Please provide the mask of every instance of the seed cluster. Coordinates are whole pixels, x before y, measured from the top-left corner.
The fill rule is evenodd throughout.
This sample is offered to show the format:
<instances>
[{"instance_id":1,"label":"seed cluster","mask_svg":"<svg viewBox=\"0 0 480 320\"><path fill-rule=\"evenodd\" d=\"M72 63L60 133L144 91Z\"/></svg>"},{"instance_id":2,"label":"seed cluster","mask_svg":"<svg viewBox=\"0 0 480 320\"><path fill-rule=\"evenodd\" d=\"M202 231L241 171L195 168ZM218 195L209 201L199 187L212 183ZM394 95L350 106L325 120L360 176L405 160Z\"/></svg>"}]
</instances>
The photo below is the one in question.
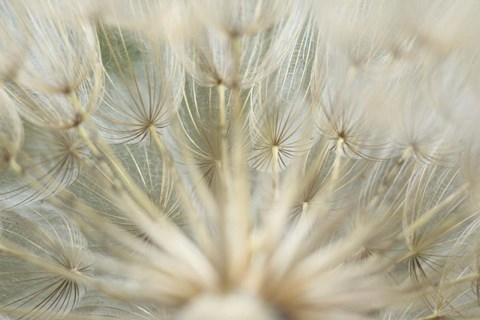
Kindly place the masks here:
<instances>
[{"instance_id":1,"label":"seed cluster","mask_svg":"<svg viewBox=\"0 0 480 320\"><path fill-rule=\"evenodd\" d=\"M106 319L241 320L480 319L480 144L478 127L480 88L480 2L473 0L404 1L332 0L82 0L0 0L0 319Z\"/></svg>"}]
</instances>

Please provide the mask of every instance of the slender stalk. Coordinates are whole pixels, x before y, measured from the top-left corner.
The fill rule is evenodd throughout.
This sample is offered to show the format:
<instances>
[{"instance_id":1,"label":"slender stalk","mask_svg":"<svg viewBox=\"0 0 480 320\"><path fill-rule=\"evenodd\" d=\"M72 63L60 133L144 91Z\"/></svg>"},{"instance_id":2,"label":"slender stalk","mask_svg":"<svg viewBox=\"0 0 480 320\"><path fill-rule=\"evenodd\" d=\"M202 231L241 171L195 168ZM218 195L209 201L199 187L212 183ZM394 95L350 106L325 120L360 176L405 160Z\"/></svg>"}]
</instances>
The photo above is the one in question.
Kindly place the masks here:
<instances>
[{"instance_id":1,"label":"slender stalk","mask_svg":"<svg viewBox=\"0 0 480 320\"><path fill-rule=\"evenodd\" d=\"M169 173L173 175L174 185L184 210L189 221L189 225L192 226L193 237L202 249L204 249L206 253L210 253L214 252L212 239L206 227L206 223L202 220L200 215L195 211L192 205L191 200L187 191L172 157L166 148L162 136L158 133L156 128L150 125L149 130L150 135L164 162L166 163Z\"/></svg>"},{"instance_id":2,"label":"slender stalk","mask_svg":"<svg viewBox=\"0 0 480 320\"><path fill-rule=\"evenodd\" d=\"M279 147L277 146L273 146L272 149L272 155L273 175L273 183L274 195L274 199L278 199L278 198L280 194L280 183L279 156Z\"/></svg>"}]
</instances>

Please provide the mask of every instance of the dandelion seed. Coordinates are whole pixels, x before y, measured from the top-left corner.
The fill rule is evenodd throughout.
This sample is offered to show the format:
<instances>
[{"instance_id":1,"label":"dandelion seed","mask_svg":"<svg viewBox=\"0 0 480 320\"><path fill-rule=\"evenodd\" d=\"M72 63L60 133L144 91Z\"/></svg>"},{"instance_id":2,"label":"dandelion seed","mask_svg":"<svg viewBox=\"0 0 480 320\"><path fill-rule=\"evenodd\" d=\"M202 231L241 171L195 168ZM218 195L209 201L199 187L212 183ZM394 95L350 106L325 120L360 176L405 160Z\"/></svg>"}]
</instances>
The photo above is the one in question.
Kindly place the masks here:
<instances>
[{"instance_id":1,"label":"dandelion seed","mask_svg":"<svg viewBox=\"0 0 480 320\"><path fill-rule=\"evenodd\" d=\"M308 69L311 65L315 47L312 44L314 34L311 24L308 24L305 29L294 50L279 69L257 85L253 87L249 94L251 108L249 116L251 120L249 125L251 132L253 149L250 162L253 167L262 170L272 170L277 172L287 166L293 158L297 157L310 148L311 141L314 140L313 133L313 123L311 119L311 111L307 95L309 76Z\"/></svg>"},{"instance_id":2,"label":"dandelion seed","mask_svg":"<svg viewBox=\"0 0 480 320\"><path fill-rule=\"evenodd\" d=\"M270 1L265 2L235 1L224 4L218 1L207 1L201 4L193 2L189 2L181 9L184 19L193 19L192 26L185 31L193 31L193 38L184 34L180 36L180 42L176 37L170 40L177 54L187 70L199 84L206 86L222 84L229 86L251 86L279 67L280 63L288 56L288 49L293 46L301 30L306 15L304 6L299 3L295 6L290 4L282 8ZM293 11L286 15L290 7Z\"/></svg>"},{"instance_id":3,"label":"dandelion seed","mask_svg":"<svg viewBox=\"0 0 480 320\"><path fill-rule=\"evenodd\" d=\"M71 272L86 275L91 273L91 260L88 255L85 238L79 233L78 229L64 218L55 214L52 210L38 209L31 209L20 214L12 213L2 213L2 225L1 234L2 240L0 272L2 281L2 295L0 301L0 308L3 313L16 319L47 319L66 314L76 306L85 294L85 287L80 283L70 278L64 277L54 272L40 269L38 264L61 269L66 273ZM27 256L31 259L30 263L20 261Z\"/></svg>"},{"instance_id":4,"label":"dandelion seed","mask_svg":"<svg viewBox=\"0 0 480 320\"><path fill-rule=\"evenodd\" d=\"M115 143L129 142L134 143L144 139L149 133L149 128L154 127L157 131L167 126L176 113L182 96L183 82L183 70L163 43L150 39L143 39L135 34L131 35L123 31L109 30L104 26L100 32L103 36L103 45L109 60L107 66L111 70L108 74L108 88L104 102L94 118L99 120L99 125L103 134L111 141Z\"/></svg>"},{"instance_id":5,"label":"dandelion seed","mask_svg":"<svg viewBox=\"0 0 480 320\"><path fill-rule=\"evenodd\" d=\"M58 17L49 15L48 9L39 9L38 13L26 12L21 18L21 23L25 30L18 30L24 33L28 44L26 57L13 82L8 84L8 89L16 102L16 106L22 116L34 123L52 128L71 127L77 125L82 121L83 113L89 113L94 111L101 93L101 87L102 77L98 45L94 28L80 18L69 24ZM47 2L47 8L56 4Z\"/></svg>"},{"instance_id":6,"label":"dandelion seed","mask_svg":"<svg viewBox=\"0 0 480 320\"><path fill-rule=\"evenodd\" d=\"M4 206L13 207L22 204L41 200L56 193L76 180L80 170L81 163L80 159L86 155L87 151L83 142L75 132L70 131L52 132L32 125L25 127L25 142L15 161L17 168L9 168L0 178L2 185L0 189L0 198ZM21 178L18 177L18 170L21 170Z\"/></svg>"}]
</instances>

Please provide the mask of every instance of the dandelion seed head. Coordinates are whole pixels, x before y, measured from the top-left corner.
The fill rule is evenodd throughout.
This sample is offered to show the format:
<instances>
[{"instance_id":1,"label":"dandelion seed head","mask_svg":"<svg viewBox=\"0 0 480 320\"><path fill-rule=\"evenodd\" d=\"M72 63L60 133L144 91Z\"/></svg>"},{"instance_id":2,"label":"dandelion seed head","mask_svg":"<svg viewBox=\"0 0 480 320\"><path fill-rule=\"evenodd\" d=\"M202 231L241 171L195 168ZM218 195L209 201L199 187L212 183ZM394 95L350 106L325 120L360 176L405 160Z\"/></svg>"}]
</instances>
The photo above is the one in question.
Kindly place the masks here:
<instances>
[{"instance_id":1,"label":"dandelion seed head","mask_svg":"<svg viewBox=\"0 0 480 320\"><path fill-rule=\"evenodd\" d=\"M42 0L35 4L27 1L5 1L0 4L0 185L0 317L11 319L259 319L263 320L364 319L473 319L479 316L478 132L476 98L478 94L478 4L474 1L315 1L186 0L72 1Z\"/></svg>"}]
</instances>

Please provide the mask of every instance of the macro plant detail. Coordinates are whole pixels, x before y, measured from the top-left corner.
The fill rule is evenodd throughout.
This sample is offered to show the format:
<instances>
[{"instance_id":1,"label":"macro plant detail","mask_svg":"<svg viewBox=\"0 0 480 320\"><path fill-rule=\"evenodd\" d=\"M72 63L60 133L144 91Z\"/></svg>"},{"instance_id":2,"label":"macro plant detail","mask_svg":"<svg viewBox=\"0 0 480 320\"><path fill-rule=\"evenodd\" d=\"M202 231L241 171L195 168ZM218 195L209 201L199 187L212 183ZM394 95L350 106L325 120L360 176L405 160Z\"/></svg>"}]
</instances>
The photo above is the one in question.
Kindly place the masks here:
<instances>
[{"instance_id":1,"label":"macro plant detail","mask_svg":"<svg viewBox=\"0 0 480 320\"><path fill-rule=\"evenodd\" d=\"M40 0L0 1L0 319L160 319L185 320L226 319L291 320L330 319L480 319L480 201L480 145L478 127L480 4L473 0L404 1L258 0L111 0L100 1Z\"/></svg>"}]
</instances>

